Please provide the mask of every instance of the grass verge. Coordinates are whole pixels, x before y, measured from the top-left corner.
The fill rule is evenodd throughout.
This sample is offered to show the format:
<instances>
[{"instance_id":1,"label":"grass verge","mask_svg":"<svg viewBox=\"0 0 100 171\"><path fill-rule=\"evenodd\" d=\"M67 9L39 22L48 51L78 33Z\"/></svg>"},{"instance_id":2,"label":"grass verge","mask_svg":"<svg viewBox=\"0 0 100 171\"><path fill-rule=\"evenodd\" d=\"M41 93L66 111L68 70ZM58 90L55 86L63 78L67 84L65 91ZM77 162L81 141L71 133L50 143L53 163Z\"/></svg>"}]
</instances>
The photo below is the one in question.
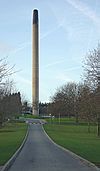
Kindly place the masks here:
<instances>
[{"instance_id":1,"label":"grass verge","mask_svg":"<svg viewBox=\"0 0 100 171\"><path fill-rule=\"evenodd\" d=\"M50 124L46 124L48 125L44 125L44 128L47 133L54 141L55 142L60 145L82 157L98 165L100 164L100 137L99 139L96 135L96 126L91 126L91 133L88 133L88 130L86 125L62 125Z\"/></svg>"},{"instance_id":2,"label":"grass verge","mask_svg":"<svg viewBox=\"0 0 100 171\"><path fill-rule=\"evenodd\" d=\"M25 123L10 123L8 124L4 127L1 129L0 130L0 165L4 165L15 152L21 144L24 138L26 133L27 127Z\"/></svg>"}]
</instances>

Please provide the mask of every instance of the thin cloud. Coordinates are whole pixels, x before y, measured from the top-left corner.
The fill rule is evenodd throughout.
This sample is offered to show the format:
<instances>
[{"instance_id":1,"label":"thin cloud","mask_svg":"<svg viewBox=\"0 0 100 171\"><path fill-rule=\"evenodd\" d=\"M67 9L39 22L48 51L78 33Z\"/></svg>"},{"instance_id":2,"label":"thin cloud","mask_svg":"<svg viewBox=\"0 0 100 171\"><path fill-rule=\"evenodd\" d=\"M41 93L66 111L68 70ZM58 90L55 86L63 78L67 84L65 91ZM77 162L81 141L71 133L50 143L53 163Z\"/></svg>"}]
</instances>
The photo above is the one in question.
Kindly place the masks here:
<instances>
[{"instance_id":1,"label":"thin cloud","mask_svg":"<svg viewBox=\"0 0 100 171\"><path fill-rule=\"evenodd\" d=\"M56 75L55 79L57 80L66 82L73 81L71 78L69 78L68 74L62 73L60 71L60 73Z\"/></svg>"},{"instance_id":2,"label":"thin cloud","mask_svg":"<svg viewBox=\"0 0 100 171\"><path fill-rule=\"evenodd\" d=\"M68 68L65 70L63 71L72 71L76 70L81 69L81 66L76 66L78 67L72 67Z\"/></svg>"},{"instance_id":3,"label":"thin cloud","mask_svg":"<svg viewBox=\"0 0 100 171\"><path fill-rule=\"evenodd\" d=\"M3 53L8 52L13 50L13 49L10 45L4 42L0 42L0 52L5 52Z\"/></svg>"},{"instance_id":4,"label":"thin cloud","mask_svg":"<svg viewBox=\"0 0 100 171\"><path fill-rule=\"evenodd\" d=\"M46 68L54 66L61 63L65 62L65 59L61 60L59 60L52 63L50 63L43 67L45 67Z\"/></svg>"},{"instance_id":5,"label":"thin cloud","mask_svg":"<svg viewBox=\"0 0 100 171\"><path fill-rule=\"evenodd\" d=\"M76 35L75 34L73 30L72 26L68 25L70 24L65 24L67 23L66 20L66 11L63 10L63 8L57 8L57 9L51 4L53 3L48 2L50 3L48 3L56 20L56 21L60 26L63 30L64 28L64 30L67 34L67 38L71 39L72 38Z\"/></svg>"},{"instance_id":6,"label":"thin cloud","mask_svg":"<svg viewBox=\"0 0 100 171\"><path fill-rule=\"evenodd\" d=\"M58 23L58 25L62 26L64 24L65 20L65 13L63 9L61 11L61 6L60 8L56 8L49 0L48 3L48 4L55 18L57 23Z\"/></svg>"},{"instance_id":7,"label":"thin cloud","mask_svg":"<svg viewBox=\"0 0 100 171\"><path fill-rule=\"evenodd\" d=\"M29 87L31 84L31 80L27 79L23 77L18 74L15 74L14 77L17 83L21 82L19 83L23 84L27 84Z\"/></svg>"},{"instance_id":8,"label":"thin cloud","mask_svg":"<svg viewBox=\"0 0 100 171\"><path fill-rule=\"evenodd\" d=\"M50 3L49 1L48 4L52 11L54 15L56 20L56 25L55 23L56 27L53 28L48 31L42 35L41 34L40 39L44 39L45 38L51 34L56 31L63 26L64 22L65 22L65 18L63 17L61 20L59 17L58 15L57 17L58 13L56 13L54 8Z\"/></svg>"},{"instance_id":9,"label":"thin cloud","mask_svg":"<svg viewBox=\"0 0 100 171\"><path fill-rule=\"evenodd\" d=\"M82 14L86 16L90 19L95 23L99 24L100 26L100 19L93 10L89 8L86 4L79 0L64 0L71 5L76 9L82 13Z\"/></svg>"},{"instance_id":10,"label":"thin cloud","mask_svg":"<svg viewBox=\"0 0 100 171\"><path fill-rule=\"evenodd\" d=\"M19 44L17 48L16 48L11 51L10 50L10 54L15 54L20 51L24 49L28 46L31 45L31 42L25 42L20 44Z\"/></svg>"},{"instance_id":11,"label":"thin cloud","mask_svg":"<svg viewBox=\"0 0 100 171\"><path fill-rule=\"evenodd\" d=\"M61 27L61 23L59 23L56 27L48 31L42 35L40 35L40 39L44 39L45 38L51 34L56 31Z\"/></svg>"}]
</instances>

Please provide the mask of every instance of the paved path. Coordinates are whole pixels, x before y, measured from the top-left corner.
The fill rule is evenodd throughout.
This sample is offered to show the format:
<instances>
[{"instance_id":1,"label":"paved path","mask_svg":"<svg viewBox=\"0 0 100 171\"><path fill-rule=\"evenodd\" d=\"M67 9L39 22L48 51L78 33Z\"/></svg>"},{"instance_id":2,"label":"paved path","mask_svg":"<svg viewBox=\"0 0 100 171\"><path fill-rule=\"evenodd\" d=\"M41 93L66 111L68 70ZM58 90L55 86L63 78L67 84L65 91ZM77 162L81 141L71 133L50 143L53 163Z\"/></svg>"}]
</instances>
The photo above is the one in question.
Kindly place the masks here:
<instances>
[{"instance_id":1,"label":"paved path","mask_svg":"<svg viewBox=\"0 0 100 171\"><path fill-rule=\"evenodd\" d=\"M70 154L59 148L51 142L45 134L43 130L42 125L38 124L31 124L29 130L29 134L26 142L22 150L19 155L16 159L9 171L96 171L96 169L92 167L88 166L86 166L83 162L78 159L75 158ZM38 120L37 122L39 122Z\"/></svg>"}]
</instances>

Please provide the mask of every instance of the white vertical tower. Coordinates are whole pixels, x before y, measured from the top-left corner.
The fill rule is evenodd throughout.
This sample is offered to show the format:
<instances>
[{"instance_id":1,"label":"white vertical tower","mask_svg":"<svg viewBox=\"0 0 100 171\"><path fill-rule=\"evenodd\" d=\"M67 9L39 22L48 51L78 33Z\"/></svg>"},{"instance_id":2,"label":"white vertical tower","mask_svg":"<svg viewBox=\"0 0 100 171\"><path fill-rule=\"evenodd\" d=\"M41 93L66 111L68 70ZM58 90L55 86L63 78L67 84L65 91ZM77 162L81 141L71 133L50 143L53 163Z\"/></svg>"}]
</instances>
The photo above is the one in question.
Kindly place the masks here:
<instances>
[{"instance_id":1,"label":"white vertical tower","mask_svg":"<svg viewBox=\"0 0 100 171\"><path fill-rule=\"evenodd\" d=\"M34 9L36 10L33 10L32 29L32 111L33 115L39 115L39 42L38 38L39 40L38 25L38 10Z\"/></svg>"}]
</instances>

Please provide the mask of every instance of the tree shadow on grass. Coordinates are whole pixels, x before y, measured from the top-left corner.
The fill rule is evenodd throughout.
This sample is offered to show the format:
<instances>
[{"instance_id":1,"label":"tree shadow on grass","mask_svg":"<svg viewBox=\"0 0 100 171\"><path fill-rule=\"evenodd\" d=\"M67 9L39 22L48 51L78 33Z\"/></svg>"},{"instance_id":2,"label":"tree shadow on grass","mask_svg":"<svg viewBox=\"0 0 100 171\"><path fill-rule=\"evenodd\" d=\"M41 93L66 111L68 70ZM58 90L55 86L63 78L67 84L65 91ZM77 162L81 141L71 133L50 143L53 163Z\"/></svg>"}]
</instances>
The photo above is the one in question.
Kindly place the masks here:
<instances>
[{"instance_id":1,"label":"tree shadow on grass","mask_svg":"<svg viewBox=\"0 0 100 171\"><path fill-rule=\"evenodd\" d=\"M13 130L1 129L0 132L1 133L13 132L17 132L14 130Z\"/></svg>"}]
</instances>

